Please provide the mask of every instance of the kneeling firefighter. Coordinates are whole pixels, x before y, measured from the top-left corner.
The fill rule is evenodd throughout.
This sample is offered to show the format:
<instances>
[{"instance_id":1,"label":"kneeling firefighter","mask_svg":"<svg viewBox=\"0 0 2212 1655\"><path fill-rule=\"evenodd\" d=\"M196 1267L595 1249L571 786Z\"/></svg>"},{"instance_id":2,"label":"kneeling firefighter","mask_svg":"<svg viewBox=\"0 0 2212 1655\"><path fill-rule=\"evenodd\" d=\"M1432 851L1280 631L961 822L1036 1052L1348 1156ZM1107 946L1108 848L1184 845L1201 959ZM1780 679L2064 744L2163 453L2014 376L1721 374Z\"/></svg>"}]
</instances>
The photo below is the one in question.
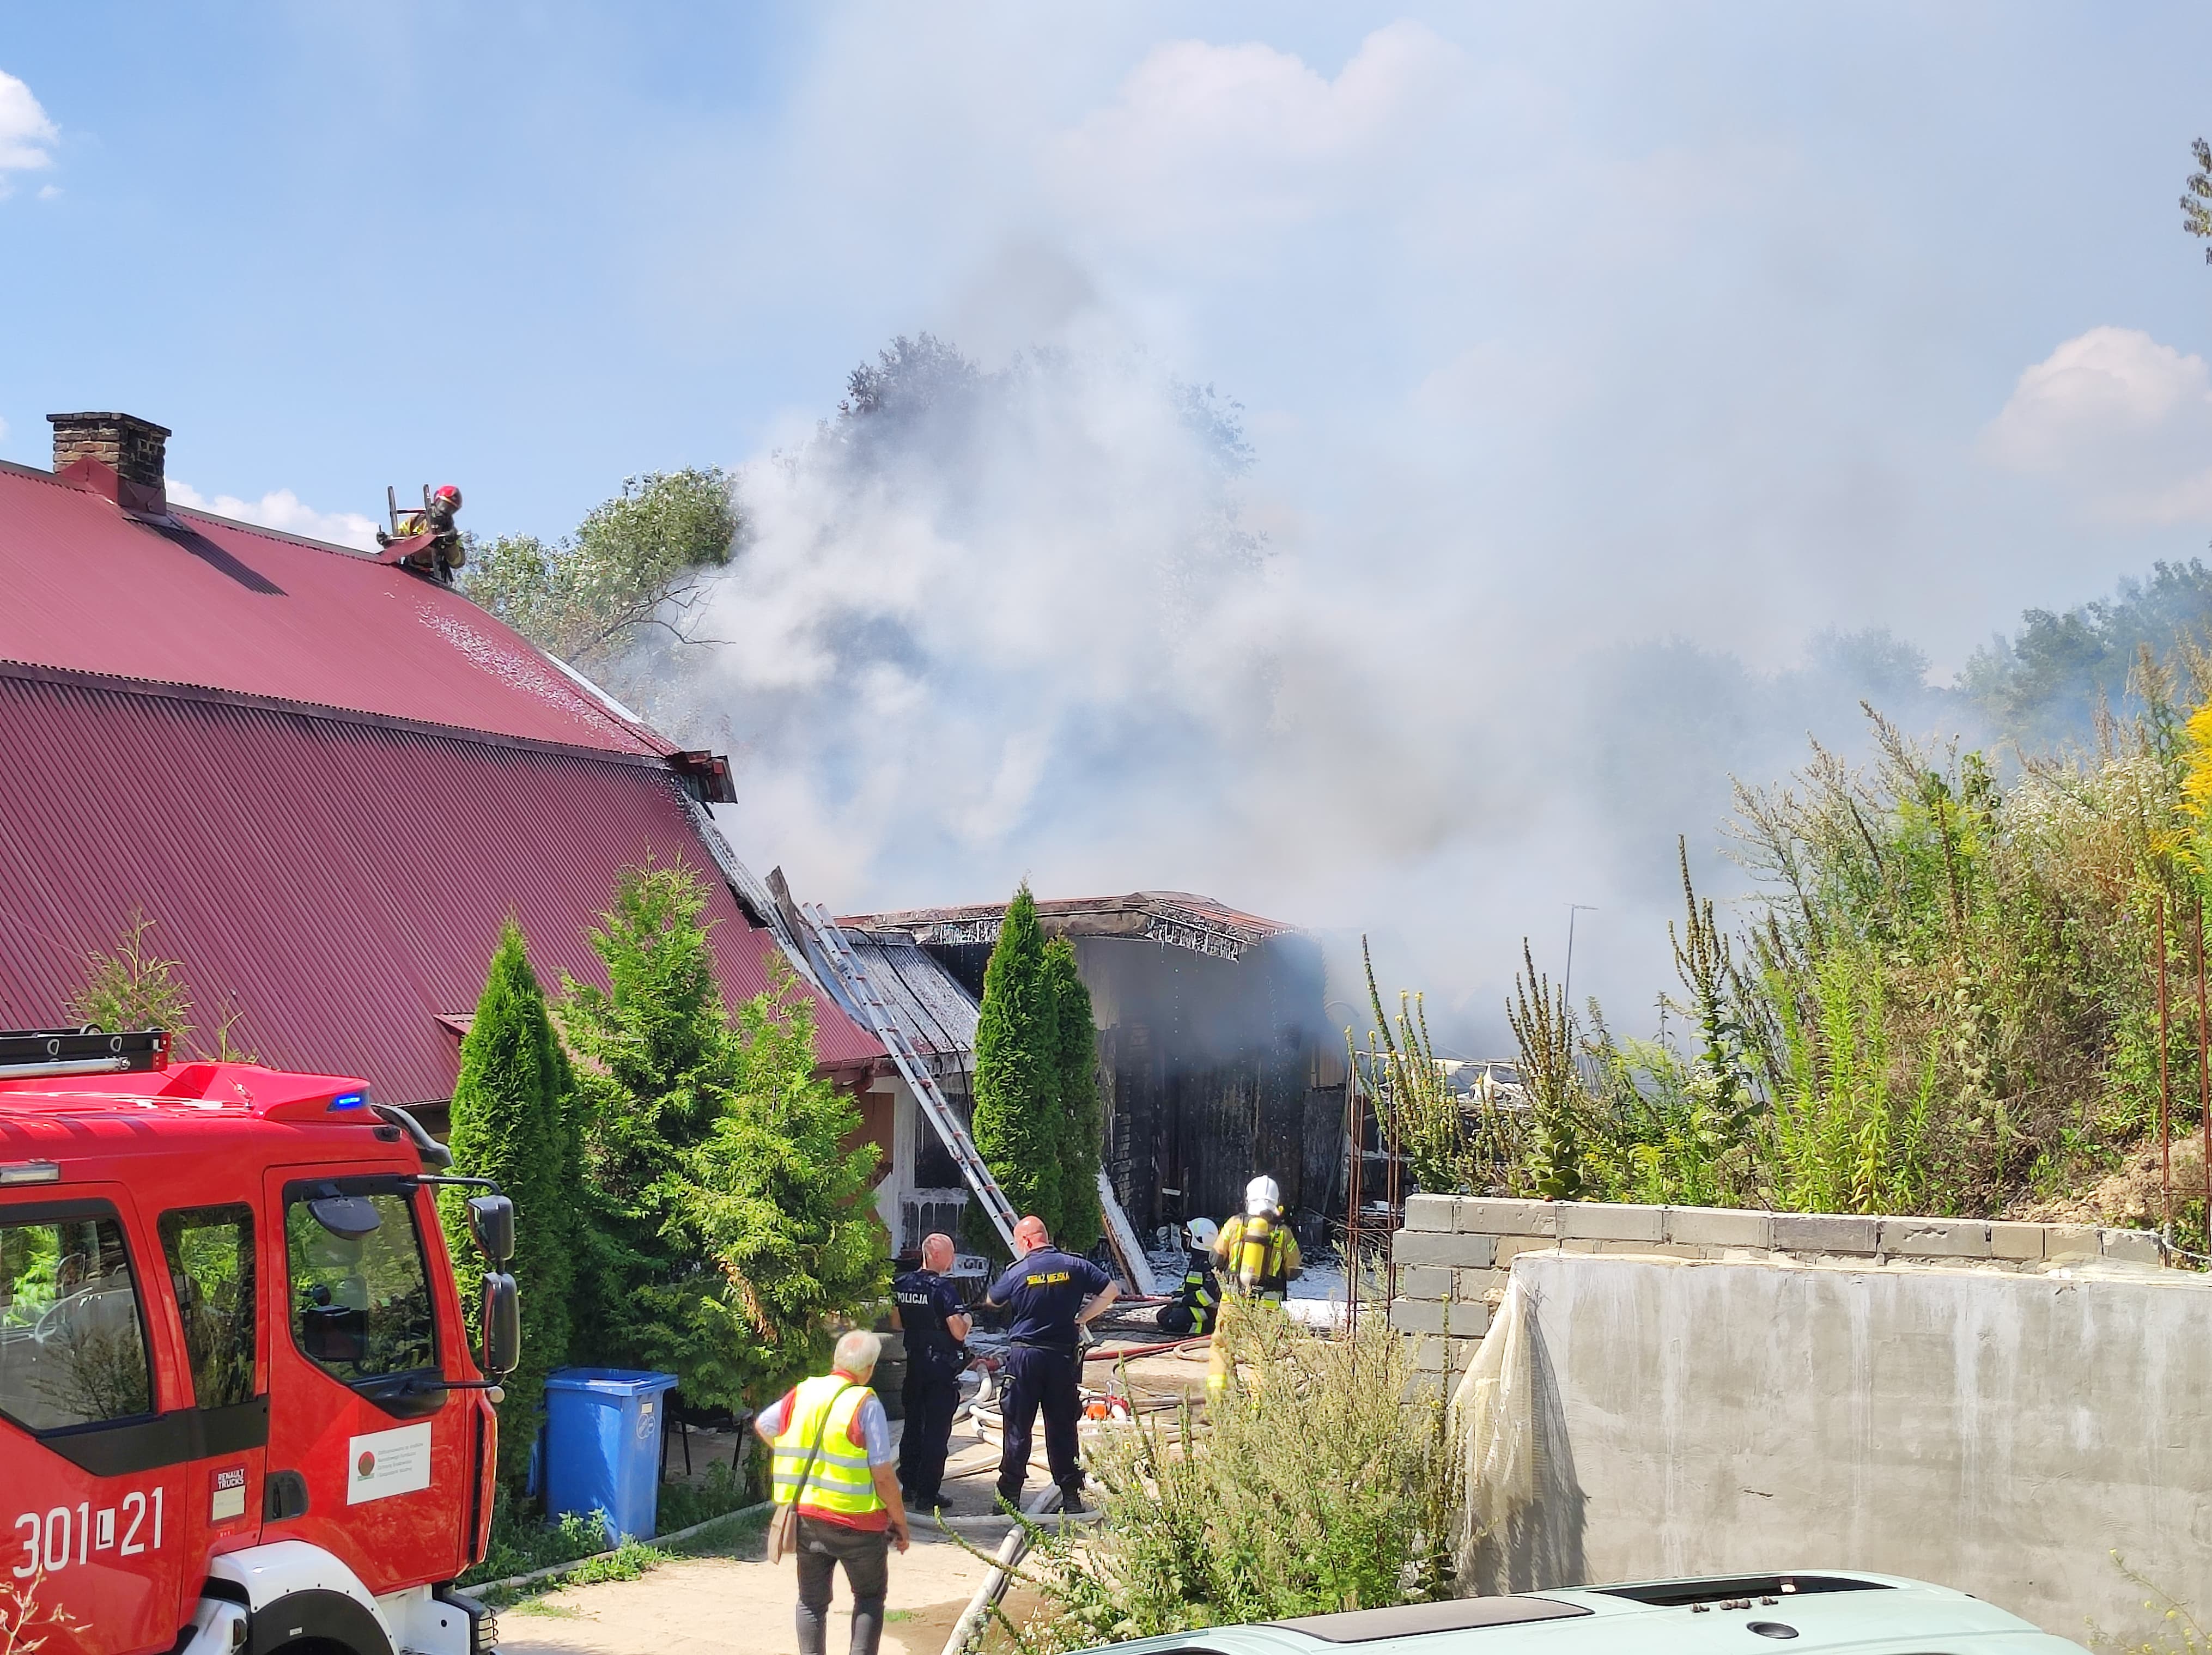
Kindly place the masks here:
<instances>
[{"instance_id":1,"label":"kneeling firefighter","mask_svg":"<svg viewBox=\"0 0 2212 1655\"><path fill-rule=\"evenodd\" d=\"M1176 1335L1207 1335L1214 1331L1222 1290L1216 1271L1212 1249L1219 1230L1211 1220L1200 1217L1183 1225L1182 1236L1187 1255L1186 1273L1177 1294L1158 1312L1157 1322L1162 1331Z\"/></svg>"}]
</instances>

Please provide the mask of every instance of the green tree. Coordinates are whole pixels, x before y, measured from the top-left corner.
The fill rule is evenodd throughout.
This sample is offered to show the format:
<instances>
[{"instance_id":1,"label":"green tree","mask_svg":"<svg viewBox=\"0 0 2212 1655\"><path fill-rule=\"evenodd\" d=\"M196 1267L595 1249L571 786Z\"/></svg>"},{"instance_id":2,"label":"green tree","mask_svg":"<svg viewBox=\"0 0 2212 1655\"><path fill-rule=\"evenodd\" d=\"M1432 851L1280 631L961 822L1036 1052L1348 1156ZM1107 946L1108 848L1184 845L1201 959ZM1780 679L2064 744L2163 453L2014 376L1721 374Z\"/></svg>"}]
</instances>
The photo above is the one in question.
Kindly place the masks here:
<instances>
[{"instance_id":1,"label":"green tree","mask_svg":"<svg viewBox=\"0 0 2212 1655\"><path fill-rule=\"evenodd\" d=\"M1102 1234L1102 1215L1096 1187L1103 1138L1091 996L1079 976L1073 944L1066 937L1054 937L1044 948L1043 971L1054 1011L1054 1061L1060 1094L1063 1147L1060 1161L1060 1216L1054 1239L1072 1251L1087 1251Z\"/></svg>"},{"instance_id":2,"label":"green tree","mask_svg":"<svg viewBox=\"0 0 2212 1655\"><path fill-rule=\"evenodd\" d=\"M1058 1002L1046 973L1044 941L1030 890L1024 881L1012 900L986 968L977 1033L971 1131L977 1149L1018 1213L1037 1215L1058 1236L1063 1215L1060 1166L1066 1136L1061 1100ZM990 1245L980 1210L970 1207L970 1232L980 1245Z\"/></svg>"},{"instance_id":3,"label":"green tree","mask_svg":"<svg viewBox=\"0 0 2212 1655\"><path fill-rule=\"evenodd\" d=\"M212 1046L193 1039L197 1032L191 1021L192 998L179 961L161 957L147 942L155 923L139 908L133 907L114 949L89 953L84 961L85 980L69 1003L69 1014L76 1023L112 1033L160 1029L170 1034L170 1051L176 1056L223 1062L258 1062L257 1055L234 1040L241 1015L236 1009L221 1009Z\"/></svg>"},{"instance_id":4,"label":"green tree","mask_svg":"<svg viewBox=\"0 0 2212 1655\"><path fill-rule=\"evenodd\" d=\"M727 1019L716 987L702 888L692 872L680 864L624 870L610 907L587 939L609 974L607 991L564 978L559 1018L570 1051L580 1062L576 1100L585 1191L574 1308L578 1354L597 1362L635 1366L652 1342L642 1292L669 1276L678 1258L665 1233L675 1218L689 1155L710 1136L726 1101Z\"/></svg>"},{"instance_id":5,"label":"green tree","mask_svg":"<svg viewBox=\"0 0 2212 1655\"><path fill-rule=\"evenodd\" d=\"M727 1104L707 1138L689 1155L666 1236L682 1243L689 1265L645 1292L651 1319L647 1352L655 1365L681 1374L685 1398L703 1406L762 1401L828 1361L834 1319L878 1301L889 1288L889 1263L869 1194L878 1153L871 1142L844 1147L860 1125L857 1108L817 1072L812 1004L785 967L769 990L742 1006L722 1045L727 1058Z\"/></svg>"},{"instance_id":6,"label":"green tree","mask_svg":"<svg viewBox=\"0 0 2212 1655\"><path fill-rule=\"evenodd\" d=\"M607 968L608 991L567 982L560 1015L580 1067L577 1080L586 1187L576 1306L578 1355L592 1361L676 1372L687 1402L705 1407L755 1402L825 1355L831 1317L864 1310L884 1293L888 1267L867 1193L877 1155L873 1146L842 1147L860 1125L855 1107L817 1075L812 1008L787 971L731 1019L716 990L704 892L696 875L680 865L628 870L590 943Z\"/></svg>"},{"instance_id":7,"label":"green tree","mask_svg":"<svg viewBox=\"0 0 2212 1655\"><path fill-rule=\"evenodd\" d=\"M147 942L155 922L139 908L133 908L113 950L91 953L85 960L85 982L68 1004L70 1015L77 1023L112 1033L154 1029L167 1030L179 1047L191 1036L191 998L178 961L162 958Z\"/></svg>"},{"instance_id":8,"label":"green tree","mask_svg":"<svg viewBox=\"0 0 2212 1655\"><path fill-rule=\"evenodd\" d=\"M591 510L572 537L550 546L532 536L508 536L471 544L461 585L476 601L557 657L582 668L604 667L657 636L665 641L699 642L694 626L709 572L728 563L744 528L728 476L717 469L688 469L625 479L621 493Z\"/></svg>"},{"instance_id":9,"label":"green tree","mask_svg":"<svg viewBox=\"0 0 2212 1655\"><path fill-rule=\"evenodd\" d=\"M518 1252L511 1267L526 1304L520 1364L505 1382L498 1474L510 1489L519 1490L524 1479L546 1373L567 1360L570 1338L569 1300L576 1190L569 1103L573 1082L539 984L528 962L525 937L511 917L504 925L461 1054L452 1106L451 1147L457 1173L495 1179L515 1205ZM441 1191L441 1217L457 1273L465 1281L491 1266L477 1250L466 1222L466 1191Z\"/></svg>"},{"instance_id":10,"label":"green tree","mask_svg":"<svg viewBox=\"0 0 2212 1655\"><path fill-rule=\"evenodd\" d=\"M2212 241L2212 145L2201 136L2192 142L2192 154L2198 170L2185 180L2185 192L2180 200L2185 233ZM2208 246L2205 255L2207 264L2212 264L2212 246Z\"/></svg>"}]
</instances>

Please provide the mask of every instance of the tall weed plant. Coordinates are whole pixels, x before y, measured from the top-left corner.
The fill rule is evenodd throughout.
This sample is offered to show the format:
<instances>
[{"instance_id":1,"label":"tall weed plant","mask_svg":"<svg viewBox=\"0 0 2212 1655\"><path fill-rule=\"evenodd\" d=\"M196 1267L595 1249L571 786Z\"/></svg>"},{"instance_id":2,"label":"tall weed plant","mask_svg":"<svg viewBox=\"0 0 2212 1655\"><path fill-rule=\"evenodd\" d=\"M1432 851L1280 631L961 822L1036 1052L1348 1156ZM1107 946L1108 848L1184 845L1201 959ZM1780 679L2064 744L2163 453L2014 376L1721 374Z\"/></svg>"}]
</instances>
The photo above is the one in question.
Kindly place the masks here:
<instances>
[{"instance_id":1,"label":"tall weed plant","mask_svg":"<svg viewBox=\"0 0 2212 1655\"><path fill-rule=\"evenodd\" d=\"M1303 1331L1272 1306L1256 1306L1231 1324L1239 1379L1199 1417L1186 1405L1098 1440L1086 1454L1105 1519L1079 1539L1042 1533L1028 1573L1045 1600L1046 1612L1015 1635L1029 1655L1211 1626L1439 1598L1451 1594L1453 1525L1458 1516L1457 1456L1447 1436L1443 1399L1404 1401L1413 1373L1406 1341L1373 1318L1354 1334L1329 1338Z\"/></svg>"},{"instance_id":2,"label":"tall weed plant","mask_svg":"<svg viewBox=\"0 0 2212 1655\"><path fill-rule=\"evenodd\" d=\"M1595 1003L1578 1016L1528 960L1509 1009L1531 1096L1516 1148L1498 1163L1469 1167L1456 1187L1486 1192L1846 1211L1996 1215L2087 1191L2142 1146L2159 1119L2162 1063L2177 1135L2197 1127L2197 915L2212 888L2212 657L2183 647L2172 675L2146 653L2131 681L2141 709L2125 720L2101 712L2090 745L2007 759L1914 741L1870 709L1875 756L1859 767L1815 744L1808 764L1780 785L1739 789L1730 848L1754 888L1730 929L1683 876L1685 913L1673 937L1680 994L1668 997L1656 1039L1616 1039ZM2156 999L2161 920L2169 1002L2162 1048Z\"/></svg>"}]
</instances>

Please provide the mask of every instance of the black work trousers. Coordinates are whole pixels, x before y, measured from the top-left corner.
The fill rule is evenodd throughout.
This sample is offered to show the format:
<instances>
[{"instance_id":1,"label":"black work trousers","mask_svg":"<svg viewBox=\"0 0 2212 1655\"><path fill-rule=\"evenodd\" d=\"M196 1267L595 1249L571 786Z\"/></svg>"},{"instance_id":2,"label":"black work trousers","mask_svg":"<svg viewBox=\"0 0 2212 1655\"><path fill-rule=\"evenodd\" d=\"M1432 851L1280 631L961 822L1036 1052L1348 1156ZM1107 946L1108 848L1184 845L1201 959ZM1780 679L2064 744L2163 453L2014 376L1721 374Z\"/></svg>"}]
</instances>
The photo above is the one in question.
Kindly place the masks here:
<instances>
[{"instance_id":1,"label":"black work trousers","mask_svg":"<svg viewBox=\"0 0 2212 1655\"><path fill-rule=\"evenodd\" d=\"M1212 1306L1197 1306L1178 1298L1163 1306L1157 1314L1157 1325L1164 1331L1180 1336L1211 1334L1215 1312Z\"/></svg>"},{"instance_id":2,"label":"black work trousers","mask_svg":"<svg viewBox=\"0 0 2212 1655\"><path fill-rule=\"evenodd\" d=\"M1026 1475L1035 1418L1042 1411L1048 1466L1053 1482L1066 1493L1080 1489L1085 1476L1079 1461L1078 1423L1082 1411L1079 1393L1080 1359L1073 1352L1016 1345L1009 1349L1006 1361L1006 1384L1003 1395L1003 1452L996 1490L1002 1498L1017 1505Z\"/></svg>"},{"instance_id":3,"label":"black work trousers","mask_svg":"<svg viewBox=\"0 0 2212 1655\"><path fill-rule=\"evenodd\" d=\"M956 1373L909 1359L902 1385L903 1419L898 1468L899 1484L911 1503L927 1506L939 1499L953 1417L960 1397Z\"/></svg>"},{"instance_id":4,"label":"black work trousers","mask_svg":"<svg viewBox=\"0 0 2212 1655\"><path fill-rule=\"evenodd\" d=\"M887 1531L863 1531L803 1515L798 1518L796 1558L799 1601L795 1618L799 1655L825 1655L825 1632L836 1566L842 1563L853 1598L849 1655L876 1655L881 1638L888 1585L889 1536Z\"/></svg>"}]
</instances>

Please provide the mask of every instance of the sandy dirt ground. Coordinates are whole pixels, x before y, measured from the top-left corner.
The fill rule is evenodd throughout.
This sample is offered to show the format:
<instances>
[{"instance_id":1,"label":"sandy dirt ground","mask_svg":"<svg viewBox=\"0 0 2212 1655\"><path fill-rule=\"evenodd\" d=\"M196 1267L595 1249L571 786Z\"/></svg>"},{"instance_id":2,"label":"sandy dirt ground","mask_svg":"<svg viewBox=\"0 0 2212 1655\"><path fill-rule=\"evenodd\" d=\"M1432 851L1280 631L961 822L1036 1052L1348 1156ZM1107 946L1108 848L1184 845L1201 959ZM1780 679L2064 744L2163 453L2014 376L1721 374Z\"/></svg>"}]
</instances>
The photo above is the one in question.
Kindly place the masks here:
<instances>
[{"instance_id":1,"label":"sandy dirt ground","mask_svg":"<svg viewBox=\"0 0 2212 1655\"><path fill-rule=\"evenodd\" d=\"M754 1547L752 1557L718 1556L668 1563L635 1579L566 1590L501 1611L501 1647L506 1655L760 1655L793 1650L794 1572L790 1561L771 1567ZM883 1649L893 1655L937 1655L987 1570L969 1555L940 1537L919 1534L909 1553L893 1556ZM828 1650L842 1655L849 1637L849 1598L841 1573L827 1638Z\"/></svg>"},{"instance_id":2,"label":"sandy dirt ground","mask_svg":"<svg viewBox=\"0 0 2212 1655\"><path fill-rule=\"evenodd\" d=\"M794 1572L790 1562L769 1566L757 1536L721 1554L663 1564L637 1579L562 1590L501 1610L501 1648L506 1655L781 1655L793 1650ZM891 1655L937 1655L988 1567L918 1519L913 1549L893 1558L883 1648ZM945 1488L955 1516L981 1516L991 1511L1000 1449L963 1419L954 1430ZM1114 1363L1091 1363L1086 1384L1133 1393L1140 1406L1203 1392L1205 1361L1158 1355L1132 1363L1117 1378ZM693 1473L730 1459L734 1440L697 1431L691 1437ZM827 1641L830 1655L843 1655L849 1634L849 1597L840 1573ZM988 1555L1004 1537L1004 1527L986 1525L961 1531L969 1544ZM1040 1429L1035 1435L1028 1491L1035 1494L1048 1482ZM671 1471L682 1475L681 1448L671 1445ZM1007 1605L1018 1617L1027 1605L1017 1596Z\"/></svg>"}]
</instances>

